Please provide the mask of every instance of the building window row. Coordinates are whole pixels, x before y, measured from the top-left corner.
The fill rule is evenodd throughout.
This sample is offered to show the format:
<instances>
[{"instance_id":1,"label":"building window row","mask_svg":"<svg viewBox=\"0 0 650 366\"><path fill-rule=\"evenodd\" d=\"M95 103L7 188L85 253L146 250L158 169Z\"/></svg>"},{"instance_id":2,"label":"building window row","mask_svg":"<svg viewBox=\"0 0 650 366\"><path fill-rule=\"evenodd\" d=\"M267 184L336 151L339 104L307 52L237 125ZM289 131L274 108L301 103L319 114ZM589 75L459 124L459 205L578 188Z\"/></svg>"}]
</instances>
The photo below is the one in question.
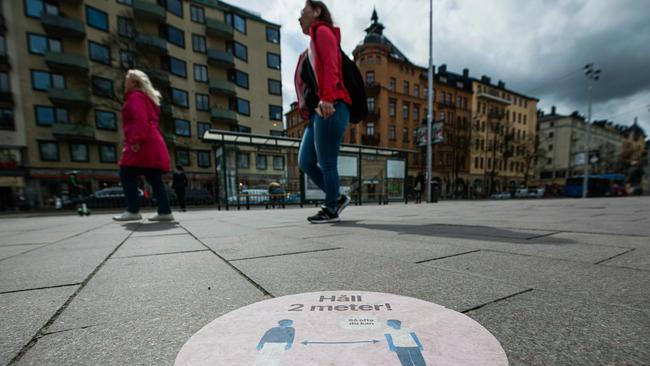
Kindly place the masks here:
<instances>
[{"instance_id":1,"label":"building window row","mask_svg":"<svg viewBox=\"0 0 650 366\"><path fill-rule=\"evenodd\" d=\"M39 156L41 161L48 162L56 162L61 161L60 148L59 142L53 141L38 141L39 149ZM69 143L69 160L72 162L83 162L85 163L90 161L90 146L86 143ZM100 163L116 163L118 159L117 149L115 144L104 143L97 145Z\"/></svg>"}]
</instances>

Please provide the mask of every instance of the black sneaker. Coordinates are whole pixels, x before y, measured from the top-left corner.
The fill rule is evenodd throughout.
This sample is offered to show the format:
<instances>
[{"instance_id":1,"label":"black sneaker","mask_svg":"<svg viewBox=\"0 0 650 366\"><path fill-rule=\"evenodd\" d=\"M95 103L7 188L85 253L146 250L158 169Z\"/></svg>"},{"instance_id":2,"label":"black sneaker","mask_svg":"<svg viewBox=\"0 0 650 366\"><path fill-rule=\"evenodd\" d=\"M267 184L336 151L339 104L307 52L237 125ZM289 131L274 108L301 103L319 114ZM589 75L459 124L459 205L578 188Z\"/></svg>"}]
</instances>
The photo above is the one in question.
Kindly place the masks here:
<instances>
[{"instance_id":1,"label":"black sneaker","mask_svg":"<svg viewBox=\"0 0 650 366\"><path fill-rule=\"evenodd\" d=\"M339 199L337 201L337 215L340 215L345 208L351 203L351 199L349 196L345 195L340 195Z\"/></svg>"},{"instance_id":2,"label":"black sneaker","mask_svg":"<svg viewBox=\"0 0 650 366\"><path fill-rule=\"evenodd\" d=\"M335 223L341 221L337 213L333 212L326 208L322 208L316 215L308 217L308 221L314 224Z\"/></svg>"}]
</instances>

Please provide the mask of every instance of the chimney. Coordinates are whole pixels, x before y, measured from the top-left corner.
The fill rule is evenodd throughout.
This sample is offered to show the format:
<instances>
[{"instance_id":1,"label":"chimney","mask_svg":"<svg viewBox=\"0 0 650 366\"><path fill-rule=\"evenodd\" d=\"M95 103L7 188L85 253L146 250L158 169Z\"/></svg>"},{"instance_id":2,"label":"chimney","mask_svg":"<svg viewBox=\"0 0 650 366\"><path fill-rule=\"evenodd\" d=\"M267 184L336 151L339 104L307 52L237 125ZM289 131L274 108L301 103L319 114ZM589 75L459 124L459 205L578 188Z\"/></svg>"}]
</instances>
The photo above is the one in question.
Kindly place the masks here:
<instances>
[{"instance_id":1,"label":"chimney","mask_svg":"<svg viewBox=\"0 0 650 366\"><path fill-rule=\"evenodd\" d=\"M464 69L463 70L463 79L467 80L469 77L469 70L470 69L466 68Z\"/></svg>"},{"instance_id":2,"label":"chimney","mask_svg":"<svg viewBox=\"0 0 650 366\"><path fill-rule=\"evenodd\" d=\"M443 64L439 66L439 73L442 74L446 74L446 69L447 65L445 64Z\"/></svg>"},{"instance_id":3,"label":"chimney","mask_svg":"<svg viewBox=\"0 0 650 366\"><path fill-rule=\"evenodd\" d=\"M487 75L483 75L481 78L481 82L487 84L491 84L491 78L488 76Z\"/></svg>"},{"instance_id":4,"label":"chimney","mask_svg":"<svg viewBox=\"0 0 650 366\"><path fill-rule=\"evenodd\" d=\"M505 84L506 86L505 82L504 82L500 80L498 82L498 88L505 89Z\"/></svg>"},{"instance_id":5,"label":"chimney","mask_svg":"<svg viewBox=\"0 0 650 366\"><path fill-rule=\"evenodd\" d=\"M556 115L556 106L552 106L551 111L551 115Z\"/></svg>"}]
</instances>

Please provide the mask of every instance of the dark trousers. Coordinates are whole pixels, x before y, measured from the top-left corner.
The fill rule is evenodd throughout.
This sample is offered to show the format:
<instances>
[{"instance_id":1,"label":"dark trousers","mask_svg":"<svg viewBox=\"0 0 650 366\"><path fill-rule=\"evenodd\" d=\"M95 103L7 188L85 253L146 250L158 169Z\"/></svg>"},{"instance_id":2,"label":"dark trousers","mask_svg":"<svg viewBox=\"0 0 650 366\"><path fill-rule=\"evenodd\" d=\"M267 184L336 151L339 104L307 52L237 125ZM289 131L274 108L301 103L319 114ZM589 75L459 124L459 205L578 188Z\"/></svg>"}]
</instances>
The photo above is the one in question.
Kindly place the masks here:
<instances>
[{"instance_id":1,"label":"dark trousers","mask_svg":"<svg viewBox=\"0 0 650 366\"><path fill-rule=\"evenodd\" d=\"M156 169L132 167L120 167L120 177L127 204L127 211L134 213L138 213L140 208L140 198L138 192L139 177L143 175L151 187L158 206L158 214L170 214L171 210L168 197L162 177L163 171Z\"/></svg>"},{"instance_id":2,"label":"dark trousers","mask_svg":"<svg viewBox=\"0 0 650 366\"><path fill-rule=\"evenodd\" d=\"M184 210L186 209L185 190L184 188L181 189L177 188L175 190L178 201L179 204L181 209Z\"/></svg>"}]
</instances>

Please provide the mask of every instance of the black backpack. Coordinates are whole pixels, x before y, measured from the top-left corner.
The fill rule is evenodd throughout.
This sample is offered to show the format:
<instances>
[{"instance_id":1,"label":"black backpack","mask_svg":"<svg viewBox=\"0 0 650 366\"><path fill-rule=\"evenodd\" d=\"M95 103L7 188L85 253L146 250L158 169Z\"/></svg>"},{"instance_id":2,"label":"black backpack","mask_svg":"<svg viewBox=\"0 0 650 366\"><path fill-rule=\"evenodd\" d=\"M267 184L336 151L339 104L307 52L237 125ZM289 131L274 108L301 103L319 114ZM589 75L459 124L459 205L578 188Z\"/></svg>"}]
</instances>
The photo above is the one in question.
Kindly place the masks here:
<instances>
[{"instance_id":1,"label":"black backpack","mask_svg":"<svg viewBox=\"0 0 650 366\"><path fill-rule=\"evenodd\" d=\"M339 48L342 60L342 73L344 85L350 96L352 103L350 107L350 123L356 124L366 119L368 114L367 101L365 90L365 84L360 71L357 66L343 51L339 44ZM311 65L307 65L311 71L313 76L315 75L311 69ZM316 32L314 32L314 43L316 42L315 38ZM311 64L310 63L307 59L307 64Z\"/></svg>"}]
</instances>

